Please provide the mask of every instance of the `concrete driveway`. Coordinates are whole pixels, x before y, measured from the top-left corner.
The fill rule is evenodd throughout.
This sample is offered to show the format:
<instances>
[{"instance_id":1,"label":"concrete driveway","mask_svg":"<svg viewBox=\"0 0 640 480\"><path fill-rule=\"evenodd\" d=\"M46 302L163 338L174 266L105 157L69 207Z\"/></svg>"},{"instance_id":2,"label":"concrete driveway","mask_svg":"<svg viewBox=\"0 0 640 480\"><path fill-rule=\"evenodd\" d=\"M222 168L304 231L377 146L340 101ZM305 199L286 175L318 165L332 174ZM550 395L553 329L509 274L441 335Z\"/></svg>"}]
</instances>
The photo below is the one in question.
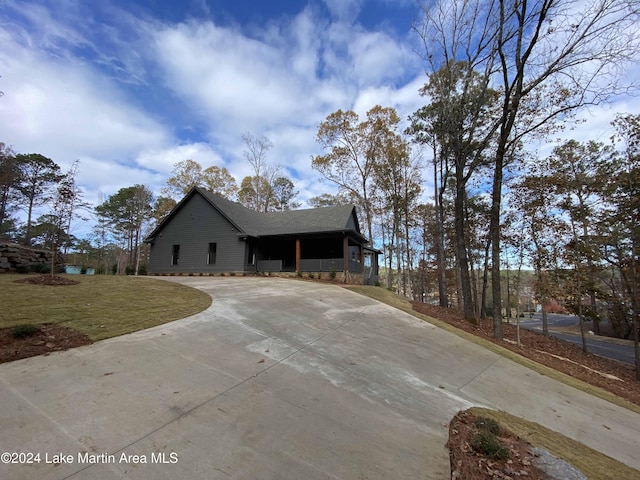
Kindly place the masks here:
<instances>
[{"instance_id":1,"label":"concrete driveway","mask_svg":"<svg viewBox=\"0 0 640 480\"><path fill-rule=\"evenodd\" d=\"M205 290L214 298L211 308L190 318L70 351L0 365L0 452L21 452L10 459L31 464L0 464L1 479L360 479L448 479L447 424L456 411L476 405L502 409L560 431L640 470L640 416L560 384L395 309L336 286L282 279L184 277L172 280Z\"/></svg>"}]
</instances>

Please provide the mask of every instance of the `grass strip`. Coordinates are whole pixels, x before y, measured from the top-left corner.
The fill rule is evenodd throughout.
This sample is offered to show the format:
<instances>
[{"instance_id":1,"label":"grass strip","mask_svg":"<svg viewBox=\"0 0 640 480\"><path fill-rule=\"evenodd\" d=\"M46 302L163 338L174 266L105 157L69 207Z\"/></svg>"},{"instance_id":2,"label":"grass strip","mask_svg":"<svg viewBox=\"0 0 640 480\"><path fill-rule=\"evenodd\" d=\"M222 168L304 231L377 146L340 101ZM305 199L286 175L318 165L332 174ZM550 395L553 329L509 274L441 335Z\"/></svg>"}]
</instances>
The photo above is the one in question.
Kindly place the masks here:
<instances>
[{"instance_id":1,"label":"grass strip","mask_svg":"<svg viewBox=\"0 0 640 480\"><path fill-rule=\"evenodd\" d=\"M577 468L589 479L614 480L638 478L640 472L626 465L583 444L540 425L510 414L506 412L474 407L469 410L475 415L491 418L511 432L536 447L542 448Z\"/></svg>"}]
</instances>

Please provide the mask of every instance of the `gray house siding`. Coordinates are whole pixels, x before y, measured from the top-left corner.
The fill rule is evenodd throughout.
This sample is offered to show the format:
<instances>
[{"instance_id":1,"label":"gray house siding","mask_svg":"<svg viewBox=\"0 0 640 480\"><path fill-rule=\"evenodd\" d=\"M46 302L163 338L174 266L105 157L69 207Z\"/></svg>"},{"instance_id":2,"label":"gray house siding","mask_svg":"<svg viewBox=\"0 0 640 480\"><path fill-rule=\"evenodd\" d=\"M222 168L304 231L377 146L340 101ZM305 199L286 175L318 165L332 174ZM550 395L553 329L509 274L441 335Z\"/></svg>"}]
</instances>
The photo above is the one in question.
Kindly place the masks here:
<instances>
[{"instance_id":1,"label":"gray house siding","mask_svg":"<svg viewBox=\"0 0 640 480\"><path fill-rule=\"evenodd\" d=\"M239 235L237 229L206 200L200 195L193 195L181 207L157 234L152 242L149 269L149 273L198 273L243 271L247 260L246 242ZM215 264L209 264L209 243L216 243ZM179 256L177 265L172 265L172 255L174 251L174 245L179 245Z\"/></svg>"},{"instance_id":2,"label":"gray house siding","mask_svg":"<svg viewBox=\"0 0 640 480\"><path fill-rule=\"evenodd\" d=\"M346 228L348 228L347 229L359 232L358 223L356 219L354 214L350 215Z\"/></svg>"},{"instance_id":3,"label":"gray house siding","mask_svg":"<svg viewBox=\"0 0 640 480\"><path fill-rule=\"evenodd\" d=\"M260 213L195 186L178 204L174 209L149 235L145 240L151 247L148 272L152 274L194 274L248 272L342 271L355 274L362 272L363 253L367 240L360 232L355 206L342 206L280 212ZM371 261L377 262L377 252L369 249Z\"/></svg>"}]
</instances>

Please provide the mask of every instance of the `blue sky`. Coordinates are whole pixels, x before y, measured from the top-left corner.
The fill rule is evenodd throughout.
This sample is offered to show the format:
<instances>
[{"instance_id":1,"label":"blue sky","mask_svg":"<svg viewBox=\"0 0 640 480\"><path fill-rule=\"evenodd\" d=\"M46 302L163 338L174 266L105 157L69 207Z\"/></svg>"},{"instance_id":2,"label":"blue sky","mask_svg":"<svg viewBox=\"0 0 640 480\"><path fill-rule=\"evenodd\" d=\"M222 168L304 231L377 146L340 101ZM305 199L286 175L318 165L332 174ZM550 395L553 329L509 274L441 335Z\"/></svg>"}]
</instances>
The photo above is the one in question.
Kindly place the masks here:
<instances>
[{"instance_id":1,"label":"blue sky","mask_svg":"<svg viewBox=\"0 0 640 480\"><path fill-rule=\"evenodd\" d=\"M1 140L23 153L36 152L50 157L64 168L80 158L79 180L90 203L135 183L146 184L158 194L176 162L190 158L204 165L226 166L239 182L251 170L242 156L241 134L266 135L274 144L267 160L281 165L304 199L334 188L321 182L310 166L310 156L320 153L314 139L319 123L336 109L353 109L362 114L376 104L395 106L404 117L423 104L417 90L424 82L422 65L412 46L411 21L414 13L412 0L241 1L197 0L182 2L145 0L92 2L69 0L19 2L10 0L0 4L0 89L6 93L0 100Z\"/></svg>"},{"instance_id":2,"label":"blue sky","mask_svg":"<svg viewBox=\"0 0 640 480\"><path fill-rule=\"evenodd\" d=\"M395 107L404 119L425 103L417 91L425 83L424 65L415 51L418 39L410 27L415 14L413 0L318 0L302 1L188 0L183 1L125 0L88 1L84 0L1 1L0 8L0 88L5 94L0 100L0 140L22 153L38 152L53 159L66 170L75 159L80 159L79 181L93 205L120 188L140 183L159 193L176 162L190 158L204 166L226 166L238 182L252 171L242 156L242 133L268 136L274 145L267 160L281 165L301 193L301 200L335 189L310 168L311 156L320 153L314 138L319 123L337 109L352 109L361 115L376 104ZM616 111L638 112L638 100L626 98L609 107L588 112L589 123L580 127L577 139L608 138L609 122Z\"/></svg>"}]
</instances>

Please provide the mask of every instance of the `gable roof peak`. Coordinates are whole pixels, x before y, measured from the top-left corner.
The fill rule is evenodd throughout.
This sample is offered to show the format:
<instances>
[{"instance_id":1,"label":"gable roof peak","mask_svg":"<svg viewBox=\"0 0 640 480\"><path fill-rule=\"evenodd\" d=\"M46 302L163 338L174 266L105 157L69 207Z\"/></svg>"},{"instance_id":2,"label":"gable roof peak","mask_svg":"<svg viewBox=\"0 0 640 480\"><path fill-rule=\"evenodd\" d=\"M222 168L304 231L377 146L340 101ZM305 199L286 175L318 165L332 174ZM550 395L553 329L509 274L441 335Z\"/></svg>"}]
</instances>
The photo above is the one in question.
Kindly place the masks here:
<instances>
[{"instance_id":1,"label":"gable roof peak","mask_svg":"<svg viewBox=\"0 0 640 480\"><path fill-rule=\"evenodd\" d=\"M339 232L352 232L362 237L354 205L348 205L269 212L258 212L196 185L185 196L165 219L157 226L149 237L150 239L156 236L168 220L195 194L199 194L233 225L237 228L240 234L254 237Z\"/></svg>"}]
</instances>

